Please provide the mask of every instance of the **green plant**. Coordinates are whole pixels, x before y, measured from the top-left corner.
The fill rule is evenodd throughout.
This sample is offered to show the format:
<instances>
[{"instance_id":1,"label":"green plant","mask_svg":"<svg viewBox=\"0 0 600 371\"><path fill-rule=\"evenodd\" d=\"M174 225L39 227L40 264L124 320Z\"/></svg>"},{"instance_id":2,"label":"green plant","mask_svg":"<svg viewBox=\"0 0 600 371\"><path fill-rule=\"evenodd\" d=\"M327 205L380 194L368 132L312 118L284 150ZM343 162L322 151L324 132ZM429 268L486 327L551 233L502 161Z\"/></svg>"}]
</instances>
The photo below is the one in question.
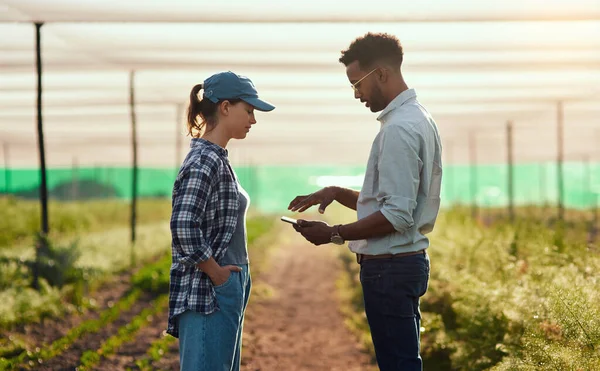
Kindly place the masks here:
<instances>
[{"instance_id":1,"label":"green plant","mask_svg":"<svg viewBox=\"0 0 600 371\"><path fill-rule=\"evenodd\" d=\"M429 252L432 265L429 290L421 300L422 320L422 353L425 370L449 369L454 370L587 370L600 369L600 309L597 304L600 300L599 284L600 257L589 250L586 241L586 221L572 213L564 225L553 221L549 229L546 215L538 209L532 208L519 212L517 224L499 217L486 227L469 218L469 209L443 210L432 236ZM369 334L365 319L359 316L363 309L360 301L352 299L361 292L355 277L356 269L350 263L344 272L354 285L346 285L345 290L354 290L349 296L353 309L347 317L354 321L363 321L364 326L354 325L357 330Z\"/></svg>"},{"instance_id":2,"label":"green plant","mask_svg":"<svg viewBox=\"0 0 600 371\"><path fill-rule=\"evenodd\" d=\"M12 336L4 339L0 339L0 359L12 358L17 356L26 351L26 342L19 337Z\"/></svg>"},{"instance_id":3,"label":"green plant","mask_svg":"<svg viewBox=\"0 0 600 371\"><path fill-rule=\"evenodd\" d=\"M114 353L122 344L132 340L139 329L146 325L152 320L152 316L156 315L164 310L168 303L168 295L163 295L151 303L150 307L145 309L139 314L133 318L131 322L119 329L117 334L111 337L104 342L98 350L89 350L83 353L80 360L80 365L77 369L81 371L91 370L96 364L100 362L101 358Z\"/></svg>"},{"instance_id":4,"label":"green plant","mask_svg":"<svg viewBox=\"0 0 600 371\"><path fill-rule=\"evenodd\" d=\"M169 293L171 257L171 254L166 254L156 262L148 265L144 267L134 274L132 278L132 284L139 289L157 294Z\"/></svg>"},{"instance_id":5,"label":"green plant","mask_svg":"<svg viewBox=\"0 0 600 371\"><path fill-rule=\"evenodd\" d=\"M90 269L85 269L75 266L81 255L76 241L67 246L59 246L55 244L47 238L40 238L36 246L37 257L32 260L23 261L30 271L31 276L37 270L38 277L46 280L51 286L62 287L67 284L70 284L87 280L94 271Z\"/></svg>"},{"instance_id":6,"label":"green plant","mask_svg":"<svg viewBox=\"0 0 600 371\"><path fill-rule=\"evenodd\" d=\"M47 360L59 355L78 339L84 335L96 332L119 317L120 313L129 309L139 298L141 294L141 290L134 290L125 297L120 300L113 306L102 313L99 318L86 321L71 330L64 336L47 346L23 353L16 357L8 359L0 358L0 369L5 370L10 370L17 369L21 365L28 362L37 362Z\"/></svg>"},{"instance_id":7,"label":"green plant","mask_svg":"<svg viewBox=\"0 0 600 371\"><path fill-rule=\"evenodd\" d=\"M176 342L176 338L167 335L164 332L163 335L157 339L153 341L147 351L146 356L140 359L136 360L135 364L140 370L145 371L153 370L152 363L160 360L167 353L170 346Z\"/></svg>"}]
</instances>

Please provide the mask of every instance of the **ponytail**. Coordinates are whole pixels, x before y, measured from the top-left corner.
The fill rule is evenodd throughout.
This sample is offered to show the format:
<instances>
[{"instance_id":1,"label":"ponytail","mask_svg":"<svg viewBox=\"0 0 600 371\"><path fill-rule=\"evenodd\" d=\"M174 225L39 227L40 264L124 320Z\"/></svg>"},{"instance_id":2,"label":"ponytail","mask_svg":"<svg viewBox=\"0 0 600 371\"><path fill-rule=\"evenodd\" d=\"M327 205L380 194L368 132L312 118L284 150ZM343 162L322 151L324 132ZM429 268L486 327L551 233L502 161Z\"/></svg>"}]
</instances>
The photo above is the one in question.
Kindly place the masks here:
<instances>
[{"instance_id":1,"label":"ponytail","mask_svg":"<svg viewBox=\"0 0 600 371\"><path fill-rule=\"evenodd\" d=\"M188 134L193 137L199 137L201 134L203 128L206 124L204 117L201 121L202 122L198 122L198 116L202 114L202 103L204 99L200 100L198 97L199 92L203 89L203 84L196 84L192 89L190 95L190 100L187 115L187 124Z\"/></svg>"}]
</instances>

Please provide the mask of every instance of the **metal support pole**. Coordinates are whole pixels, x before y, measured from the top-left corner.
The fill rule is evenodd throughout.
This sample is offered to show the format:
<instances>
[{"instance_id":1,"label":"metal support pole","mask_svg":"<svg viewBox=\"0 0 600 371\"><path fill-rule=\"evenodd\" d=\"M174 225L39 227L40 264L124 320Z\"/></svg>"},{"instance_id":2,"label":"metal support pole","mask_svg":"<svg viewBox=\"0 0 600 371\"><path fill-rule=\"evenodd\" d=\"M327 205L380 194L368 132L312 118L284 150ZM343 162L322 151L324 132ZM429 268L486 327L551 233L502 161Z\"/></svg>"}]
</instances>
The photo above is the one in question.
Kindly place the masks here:
<instances>
[{"instance_id":1,"label":"metal support pole","mask_svg":"<svg viewBox=\"0 0 600 371\"><path fill-rule=\"evenodd\" d=\"M40 192L41 214L41 229L38 241L36 245L36 259L33 271L33 288L39 289L39 269L38 265L39 261L40 249L46 248L46 238L49 232L48 209L48 200L47 181L45 151L43 129L42 106L42 69L41 46L41 28L44 23L35 23L36 33L36 60L37 82L37 124L38 142L40 165Z\"/></svg>"},{"instance_id":2,"label":"metal support pole","mask_svg":"<svg viewBox=\"0 0 600 371\"><path fill-rule=\"evenodd\" d=\"M507 128L507 153L508 175L508 191L508 208L509 220L513 223L515 218L514 211L514 165L513 142L513 123L508 120L506 130Z\"/></svg>"},{"instance_id":3,"label":"metal support pole","mask_svg":"<svg viewBox=\"0 0 600 371\"><path fill-rule=\"evenodd\" d=\"M562 222L564 219L564 181L563 174L564 152L564 120L563 103L558 101L557 106L557 178L558 200L558 219Z\"/></svg>"},{"instance_id":4,"label":"metal support pole","mask_svg":"<svg viewBox=\"0 0 600 371\"><path fill-rule=\"evenodd\" d=\"M136 123L134 82L135 72L130 70L129 79L129 87L131 123L132 157L132 190L131 213L131 232L132 254L132 260L133 258L133 245L136 239L137 196L137 179L138 175L137 148L137 130Z\"/></svg>"}]
</instances>

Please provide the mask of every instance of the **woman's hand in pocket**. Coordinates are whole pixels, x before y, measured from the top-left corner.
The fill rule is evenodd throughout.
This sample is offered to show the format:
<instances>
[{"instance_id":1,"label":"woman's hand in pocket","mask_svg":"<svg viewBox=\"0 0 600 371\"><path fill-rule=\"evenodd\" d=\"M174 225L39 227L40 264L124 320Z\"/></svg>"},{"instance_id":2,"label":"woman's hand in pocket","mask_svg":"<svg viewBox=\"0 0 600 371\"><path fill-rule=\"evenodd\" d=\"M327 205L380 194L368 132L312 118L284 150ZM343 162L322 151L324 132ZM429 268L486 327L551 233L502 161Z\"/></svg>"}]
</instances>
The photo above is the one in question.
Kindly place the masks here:
<instances>
[{"instance_id":1,"label":"woman's hand in pocket","mask_svg":"<svg viewBox=\"0 0 600 371\"><path fill-rule=\"evenodd\" d=\"M220 266L212 257L207 260L197 264L197 268L209 276L214 286L218 286L224 284L228 280L230 275L232 271L237 272L242 271L242 268L234 265Z\"/></svg>"},{"instance_id":2,"label":"woman's hand in pocket","mask_svg":"<svg viewBox=\"0 0 600 371\"><path fill-rule=\"evenodd\" d=\"M209 276L214 286L219 286L225 283L229 278L232 272L241 272L243 268L233 265L226 265L228 266L219 267L221 268L216 270Z\"/></svg>"}]
</instances>

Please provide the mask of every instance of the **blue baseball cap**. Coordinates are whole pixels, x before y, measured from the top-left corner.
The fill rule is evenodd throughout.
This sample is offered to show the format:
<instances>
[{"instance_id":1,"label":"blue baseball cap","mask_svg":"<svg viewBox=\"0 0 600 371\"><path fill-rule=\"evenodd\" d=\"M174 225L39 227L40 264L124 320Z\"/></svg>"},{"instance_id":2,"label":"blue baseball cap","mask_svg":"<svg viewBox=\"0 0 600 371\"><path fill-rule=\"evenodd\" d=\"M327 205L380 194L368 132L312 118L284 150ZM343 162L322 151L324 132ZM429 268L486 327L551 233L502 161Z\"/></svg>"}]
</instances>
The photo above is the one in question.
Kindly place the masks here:
<instances>
[{"instance_id":1,"label":"blue baseball cap","mask_svg":"<svg viewBox=\"0 0 600 371\"><path fill-rule=\"evenodd\" d=\"M238 75L230 71L214 74L204 81L203 87L204 89L203 98L208 99L214 103L227 99L240 99L251 105L256 109L260 111L269 111L274 110L275 106L259 98L256 88L250 79L244 76Z\"/></svg>"}]
</instances>

